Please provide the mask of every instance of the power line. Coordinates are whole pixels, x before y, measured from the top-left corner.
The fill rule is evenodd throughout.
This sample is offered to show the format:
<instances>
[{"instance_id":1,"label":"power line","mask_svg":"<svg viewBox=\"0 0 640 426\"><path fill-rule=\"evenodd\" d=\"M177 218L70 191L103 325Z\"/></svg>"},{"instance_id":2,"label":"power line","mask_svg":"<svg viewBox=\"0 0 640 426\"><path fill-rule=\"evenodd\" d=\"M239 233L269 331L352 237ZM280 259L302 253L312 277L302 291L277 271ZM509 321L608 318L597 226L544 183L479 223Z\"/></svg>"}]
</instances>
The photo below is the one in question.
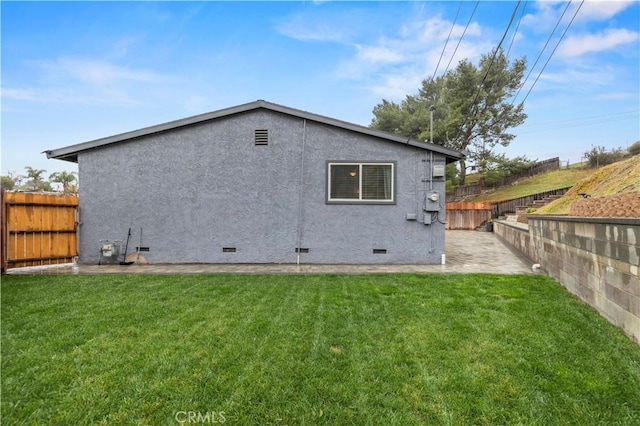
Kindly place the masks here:
<instances>
[{"instance_id":1,"label":"power line","mask_svg":"<svg viewBox=\"0 0 640 426\"><path fill-rule=\"evenodd\" d=\"M454 19L450 30L444 45L439 59L433 74L432 79L433 80L434 80L441 61L443 57L446 47L448 43L456 22L463 3L463 1L461 0L459 5Z\"/></svg>"},{"instance_id":2,"label":"power line","mask_svg":"<svg viewBox=\"0 0 640 426\"><path fill-rule=\"evenodd\" d=\"M460 38L449 61L445 70L443 73L444 76L446 74L453 60L463 38L465 34L477 9L479 4L480 4L480 0L478 0L472 12Z\"/></svg>"},{"instance_id":3,"label":"power line","mask_svg":"<svg viewBox=\"0 0 640 426\"><path fill-rule=\"evenodd\" d=\"M607 117L623 115L636 114L636 115L640 113L640 110L627 110L629 111L624 111L612 113L598 115L585 117L568 119L549 122L544 122L532 125L534 126L547 125L554 125L579 121L595 119L601 119Z\"/></svg>"},{"instance_id":4,"label":"power line","mask_svg":"<svg viewBox=\"0 0 640 426\"><path fill-rule=\"evenodd\" d=\"M508 49L506 55L507 59L509 57L510 51L515 40L519 27L521 21L524 15L525 10L528 2L528 0L526 0L524 4L519 18L512 38Z\"/></svg>"},{"instance_id":5,"label":"power line","mask_svg":"<svg viewBox=\"0 0 640 426\"><path fill-rule=\"evenodd\" d=\"M478 97L492 66L496 56L512 24L521 1L519 0L514 9L509 22L501 39L498 45L494 51L490 62L486 72L481 81L476 92L473 102L471 104L471 109L477 103ZM459 130L458 135L459 136L467 122L471 114L467 114L463 123ZM474 115L477 115L477 110L476 112Z\"/></svg>"},{"instance_id":6,"label":"power line","mask_svg":"<svg viewBox=\"0 0 640 426\"><path fill-rule=\"evenodd\" d=\"M521 102L521 104L525 104L524 103L534 87L542 73L545 69L556 50L562 40L573 22L579 11L584 3L584 0L582 0L580 4L576 10L571 20L567 26L564 31L550 55L536 79L525 96L525 97Z\"/></svg>"},{"instance_id":7,"label":"power line","mask_svg":"<svg viewBox=\"0 0 640 426\"><path fill-rule=\"evenodd\" d=\"M640 110L628 111L597 116L588 117L577 119L534 124L527 127L523 127L519 134L534 133L544 131L587 126L598 124L634 119L638 119Z\"/></svg>"},{"instance_id":8,"label":"power line","mask_svg":"<svg viewBox=\"0 0 640 426\"><path fill-rule=\"evenodd\" d=\"M524 87L535 67L546 49L553 36L555 32L562 20L572 1L570 0L567 4L563 11L554 28L547 40L544 46L535 61L533 65L530 69L524 81L518 90L518 91L512 100L511 105L513 105L523 87Z\"/></svg>"}]
</instances>

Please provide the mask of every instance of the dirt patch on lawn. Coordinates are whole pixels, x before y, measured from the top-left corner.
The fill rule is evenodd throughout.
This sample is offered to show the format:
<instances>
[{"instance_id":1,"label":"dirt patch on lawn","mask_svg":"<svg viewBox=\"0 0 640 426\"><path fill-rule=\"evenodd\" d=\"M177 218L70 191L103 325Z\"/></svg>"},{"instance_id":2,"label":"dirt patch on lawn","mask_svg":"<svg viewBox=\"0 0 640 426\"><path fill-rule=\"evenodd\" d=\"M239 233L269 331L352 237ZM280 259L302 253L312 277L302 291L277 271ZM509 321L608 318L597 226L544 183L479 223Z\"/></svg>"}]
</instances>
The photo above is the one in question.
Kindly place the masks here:
<instances>
[{"instance_id":1,"label":"dirt patch on lawn","mask_svg":"<svg viewBox=\"0 0 640 426\"><path fill-rule=\"evenodd\" d=\"M634 193L618 194L594 198L596 197L584 198L573 201L570 211L570 216L590 217L627 217L640 218L640 193Z\"/></svg>"},{"instance_id":2,"label":"dirt patch on lawn","mask_svg":"<svg viewBox=\"0 0 640 426\"><path fill-rule=\"evenodd\" d=\"M331 346L330 351L335 354L342 354L344 351L341 347L337 346Z\"/></svg>"}]
</instances>

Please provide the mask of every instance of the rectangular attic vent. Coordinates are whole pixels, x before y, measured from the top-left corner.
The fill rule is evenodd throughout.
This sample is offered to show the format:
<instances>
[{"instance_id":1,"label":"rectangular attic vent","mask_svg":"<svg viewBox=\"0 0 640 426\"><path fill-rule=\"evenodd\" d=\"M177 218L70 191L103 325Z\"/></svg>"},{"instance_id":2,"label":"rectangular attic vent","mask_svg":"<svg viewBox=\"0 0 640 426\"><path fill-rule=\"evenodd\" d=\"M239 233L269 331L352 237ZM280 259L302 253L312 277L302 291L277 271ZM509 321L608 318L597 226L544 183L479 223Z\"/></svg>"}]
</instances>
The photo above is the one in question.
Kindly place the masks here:
<instances>
[{"instance_id":1,"label":"rectangular attic vent","mask_svg":"<svg viewBox=\"0 0 640 426\"><path fill-rule=\"evenodd\" d=\"M387 252L387 250L385 249L373 249L373 254L386 254Z\"/></svg>"},{"instance_id":2,"label":"rectangular attic vent","mask_svg":"<svg viewBox=\"0 0 640 426\"><path fill-rule=\"evenodd\" d=\"M268 130L264 129L260 129L262 130L255 130L255 145L268 145Z\"/></svg>"},{"instance_id":3,"label":"rectangular attic vent","mask_svg":"<svg viewBox=\"0 0 640 426\"><path fill-rule=\"evenodd\" d=\"M234 253L236 252L236 248L234 247L223 247L222 250L225 253Z\"/></svg>"}]
</instances>

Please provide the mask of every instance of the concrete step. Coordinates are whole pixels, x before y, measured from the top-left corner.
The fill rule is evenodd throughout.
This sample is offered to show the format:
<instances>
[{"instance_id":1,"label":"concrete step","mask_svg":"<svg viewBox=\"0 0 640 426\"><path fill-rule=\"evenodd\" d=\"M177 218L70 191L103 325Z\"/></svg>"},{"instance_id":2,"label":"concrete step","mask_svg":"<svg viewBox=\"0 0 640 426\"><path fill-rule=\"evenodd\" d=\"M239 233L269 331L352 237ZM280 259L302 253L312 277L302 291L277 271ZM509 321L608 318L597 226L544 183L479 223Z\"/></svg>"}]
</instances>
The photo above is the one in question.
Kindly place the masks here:
<instances>
[{"instance_id":1,"label":"concrete step","mask_svg":"<svg viewBox=\"0 0 640 426\"><path fill-rule=\"evenodd\" d=\"M518 215L516 214L506 214L506 221L511 222L517 222Z\"/></svg>"}]
</instances>

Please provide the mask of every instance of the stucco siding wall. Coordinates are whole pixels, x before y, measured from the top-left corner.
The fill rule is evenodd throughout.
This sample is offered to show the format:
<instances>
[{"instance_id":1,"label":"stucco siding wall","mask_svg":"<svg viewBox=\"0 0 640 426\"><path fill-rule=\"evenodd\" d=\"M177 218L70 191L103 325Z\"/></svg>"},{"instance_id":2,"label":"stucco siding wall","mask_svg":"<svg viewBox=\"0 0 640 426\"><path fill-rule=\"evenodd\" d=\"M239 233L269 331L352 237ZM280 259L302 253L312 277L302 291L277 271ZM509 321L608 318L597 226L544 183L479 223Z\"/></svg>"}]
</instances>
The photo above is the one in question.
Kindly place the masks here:
<instances>
[{"instance_id":1,"label":"stucco siding wall","mask_svg":"<svg viewBox=\"0 0 640 426\"><path fill-rule=\"evenodd\" d=\"M431 187L441 193L444 207L444 181L421 182L428 174L431 155L420 149L407 147L275 112L258 110L81 153L79 157L80 186L80 262L98 263L100 240L125 240L128 228L132 228L131 251L138 245L140 227L143 232L141 246L150 248L145 256L150 263L294 263L298 261L297 245L310 251L299 255L301 263L438 263L444 250L444 224L422 225L422 204L425 192ZM326 161L351 161L393 161L396 165L396 205L335 205L326 203ZM253 134L256 129L269 129L269 146L255 146ZM417 221L406 221L406 213L417 214ZM222 247L235 247L236 253L224 253ZM373 254L374 248L387 250L387 255ZM445 163L442 156L434 155L434 162Z\"/></svg>"}]
</instances>

